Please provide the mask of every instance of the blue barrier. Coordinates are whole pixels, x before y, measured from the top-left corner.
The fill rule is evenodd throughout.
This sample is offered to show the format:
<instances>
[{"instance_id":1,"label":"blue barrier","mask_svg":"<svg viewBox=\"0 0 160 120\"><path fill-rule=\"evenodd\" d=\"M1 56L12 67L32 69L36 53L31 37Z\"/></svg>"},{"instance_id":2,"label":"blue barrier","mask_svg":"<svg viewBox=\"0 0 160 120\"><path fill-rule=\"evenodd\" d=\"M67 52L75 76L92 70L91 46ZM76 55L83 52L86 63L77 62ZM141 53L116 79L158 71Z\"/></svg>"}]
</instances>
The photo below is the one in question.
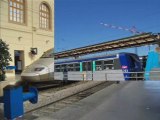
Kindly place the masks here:
<instances>
[{"instance_id":1,"label":"blue barrier","mask_svg":"<svg viewBox=\"0 0 160 120\"><path fill-rule=\"evenodd\" d=\"M6 70L15 70L16 68L16 66L8 66L7 65Z\"/></svg>"},{"instance_id":2,"label":"blue barrier","mask_svg":"<svg viewBox=\"0 0 160 120\"><path fill-rule=\"evenodd\" d=\"M30 92L23 94L23 101L27 101L28 100L33 104L37 103L38 99L38 93L37 89L33 88L35 87L30 87L29 90Z\"/></svg>"},{"instance_id":3,"label":"blue barrier","mask_svg":"<svg viewBox=\"0 0 160 120\"><path fill-rule=\"evenodd\" d=\"M145 71L145 79L148 80L149 80L150 76L150 71L154 68L160 68L160 54L158 52L152 51L148 53L148 58L147 59Z\"/></svg>"},{"instance_id":4,"label":"blue barrier","mask_svg":"<svg viewBox=\"0 0 160 120\"><path fill-rule=\"evenodd\" d=\"M38 92L36 88L31 87L29 88L29 92L25 93L23 93L23 91L22 86L10 85L6 86L3 90L4 96L0 98L0 102L3 103L4 103L4 117L8 119L12 120L18 117L23 116L24 112L23 102L27 101L28 100L32 103L34 104L38 102Z\"/></svg>"}]
</instances>

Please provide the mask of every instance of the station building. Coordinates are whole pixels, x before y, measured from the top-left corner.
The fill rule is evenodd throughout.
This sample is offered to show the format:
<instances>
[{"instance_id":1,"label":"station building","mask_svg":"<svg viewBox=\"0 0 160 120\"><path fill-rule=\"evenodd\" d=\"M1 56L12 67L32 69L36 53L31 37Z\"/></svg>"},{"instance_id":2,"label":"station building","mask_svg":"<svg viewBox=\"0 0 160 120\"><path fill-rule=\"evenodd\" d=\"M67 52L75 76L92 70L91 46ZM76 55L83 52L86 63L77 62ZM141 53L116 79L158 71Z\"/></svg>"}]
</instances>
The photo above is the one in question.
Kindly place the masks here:
<instances>
[{"instance_id":1,"label":"station building","mask_svg":"<svg viewBox=\"0 0 160 120\"><path fill-rule=\"evenodd\" d=\"M6 42L9 46L9 51L13 60L10 63L11 68L15 68L13 67L16 66L16 70L11 69L7 70L7 76L13 76L17 73L21 73L22 70L27 66L39 58L43 53L49 49L54 48L54 0L0 0L0 39L1 39Z\"/></svg>"}]
</instances>

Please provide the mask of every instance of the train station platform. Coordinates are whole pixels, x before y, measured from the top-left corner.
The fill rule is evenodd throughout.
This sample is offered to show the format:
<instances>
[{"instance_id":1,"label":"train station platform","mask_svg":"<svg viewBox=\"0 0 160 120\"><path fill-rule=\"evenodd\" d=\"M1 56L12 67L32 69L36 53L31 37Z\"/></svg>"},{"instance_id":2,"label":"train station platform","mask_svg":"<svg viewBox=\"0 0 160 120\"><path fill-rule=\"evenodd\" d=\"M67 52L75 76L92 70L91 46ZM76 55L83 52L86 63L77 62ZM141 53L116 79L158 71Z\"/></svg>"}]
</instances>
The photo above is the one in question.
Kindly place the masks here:
<instances>
[{"instance_id":1,"label":"train station platform","mask_svg":"<svg viewBox=\"0 0 160 120\"><path fill-rule=\"evenodd\" d=\"M41 114L35 116L34 113L35 112L31 113L25 115L24 118L25 120L29 119L38 120L160 120L160 81L134 81L130 82L122 82L119 84L114 84L90 96L76 103L57 112L49 113L45 115L41 115ZM40 111L43 111L43 107L42 110Z\"/></svg>"}]
</instances>

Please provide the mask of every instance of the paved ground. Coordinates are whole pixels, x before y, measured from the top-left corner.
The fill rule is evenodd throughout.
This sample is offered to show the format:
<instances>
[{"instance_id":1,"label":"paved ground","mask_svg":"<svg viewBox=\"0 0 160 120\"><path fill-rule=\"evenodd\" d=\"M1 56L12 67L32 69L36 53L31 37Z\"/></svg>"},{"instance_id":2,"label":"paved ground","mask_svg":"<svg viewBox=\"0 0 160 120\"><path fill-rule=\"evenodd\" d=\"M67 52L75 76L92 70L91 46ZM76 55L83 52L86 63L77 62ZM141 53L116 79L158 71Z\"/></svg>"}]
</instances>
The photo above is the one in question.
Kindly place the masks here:
<instances>
[{"instance_id":1,"label":"paved ground","mask_svg":"<svg viewBox=\"0 0 160 120\"><path fill-rule=\"evenodd\" d=\"M152 81L144 82L140 81L138 82L134 81L132 82L124 82L118 85L113 85L102 90L82 100L77 103L63 109L57 112L48 111L43 109L33 112L29 114L26 114L23 120L160 120L160 81ZM44 113L46 114L41 114Z\"/></svg>"}]
</instances>

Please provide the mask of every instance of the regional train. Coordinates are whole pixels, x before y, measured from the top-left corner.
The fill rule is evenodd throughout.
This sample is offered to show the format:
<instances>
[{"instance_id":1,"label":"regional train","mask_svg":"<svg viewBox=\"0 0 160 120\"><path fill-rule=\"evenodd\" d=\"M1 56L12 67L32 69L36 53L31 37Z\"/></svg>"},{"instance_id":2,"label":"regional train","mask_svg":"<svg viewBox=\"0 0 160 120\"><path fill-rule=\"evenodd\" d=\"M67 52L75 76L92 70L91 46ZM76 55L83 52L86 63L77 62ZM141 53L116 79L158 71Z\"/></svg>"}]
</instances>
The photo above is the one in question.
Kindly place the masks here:
<instances>
[{"instance_id":1,"label":"regional train","mask_svg":"<svg viewBox=\"0 0 160 120\"><path fill-rule=\"evenodd\" d=\"M63 61L56 61L55 63L55 67L54 78L58 80L74 80L72 81L79 80L101 80L118 81L129 80L133 80L135 77L135 72L142 72L143 69L142 68L141 62L139 58L136 54L130 53L118 53L120 54L109 55L93 57L90 58L78 59Z\"/></svg>"},{"instance_id":2,"label":"regional train","mask_svg":"<svg viewBox=\"0 0 160 120\"><path fill-rule=\"evenodd\" d=\"M53 49L50 49L42 55L42 57L30 65L22 72L21 77L22 80L28 82L40 82L56 80L78 80L76 81L83 80L118 80L130 80L130 77L134 75L133 74L128 72L138 72L142 71L142 67L139 58L136 54L130 53L121 53L113 55L109 55L101 56L94 57L69 60L54 61L54 56Z\"/></svg>"}]
</instances>

